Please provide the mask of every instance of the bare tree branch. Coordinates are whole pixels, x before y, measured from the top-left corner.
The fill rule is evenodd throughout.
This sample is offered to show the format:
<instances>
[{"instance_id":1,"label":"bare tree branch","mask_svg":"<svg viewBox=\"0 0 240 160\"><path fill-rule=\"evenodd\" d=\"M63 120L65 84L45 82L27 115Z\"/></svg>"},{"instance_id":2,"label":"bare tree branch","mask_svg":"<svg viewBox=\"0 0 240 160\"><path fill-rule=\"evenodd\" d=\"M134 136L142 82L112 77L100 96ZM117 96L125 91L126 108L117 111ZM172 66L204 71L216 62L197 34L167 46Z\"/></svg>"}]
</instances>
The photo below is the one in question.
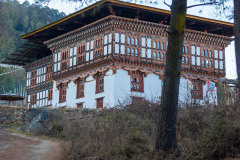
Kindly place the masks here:
<instances>
[{"instance_id":1,"label":"bare tree branch","mask_svg":"<svg viewBox=\"0 0 240 160\"><path fill-rule=\"evenodd\" d=\"M164 4L171 8L171 5L167 4L165 1L165 0L164 1Z\"/></svg>"},{"instance_id":2,"label":"bare tree branch","mask_svg":"<svg viewBox=\"0 0 240 160\"><path fill-rule=\"evenodd\" d=\"M218 4L220 2L209 2L211 3L206 3L193 5L187 7L187 10L189 8L193 8L194 7L207 5Z\"/></svg>"}]
</instances>

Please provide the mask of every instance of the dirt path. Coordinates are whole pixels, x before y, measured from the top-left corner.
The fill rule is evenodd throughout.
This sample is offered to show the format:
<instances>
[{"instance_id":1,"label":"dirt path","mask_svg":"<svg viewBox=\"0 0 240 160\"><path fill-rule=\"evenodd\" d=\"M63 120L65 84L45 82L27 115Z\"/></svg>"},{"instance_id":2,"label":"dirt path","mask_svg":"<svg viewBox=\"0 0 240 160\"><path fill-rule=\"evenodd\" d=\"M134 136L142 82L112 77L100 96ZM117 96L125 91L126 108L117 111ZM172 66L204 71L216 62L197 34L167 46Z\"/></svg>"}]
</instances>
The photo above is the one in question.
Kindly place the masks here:
<instances>
[{"instance_id":1,"label":"dirt path","mask_svg":"<svg viewBox=\"0 0 240 160\"><path fill-rule=\"evenodd\" d=\"M48 141L35 138L31 138L21 135L15 134L0 128L0 160L58 160L60 156L60 144L56 142Z\"/></svg>"}]
</instances>

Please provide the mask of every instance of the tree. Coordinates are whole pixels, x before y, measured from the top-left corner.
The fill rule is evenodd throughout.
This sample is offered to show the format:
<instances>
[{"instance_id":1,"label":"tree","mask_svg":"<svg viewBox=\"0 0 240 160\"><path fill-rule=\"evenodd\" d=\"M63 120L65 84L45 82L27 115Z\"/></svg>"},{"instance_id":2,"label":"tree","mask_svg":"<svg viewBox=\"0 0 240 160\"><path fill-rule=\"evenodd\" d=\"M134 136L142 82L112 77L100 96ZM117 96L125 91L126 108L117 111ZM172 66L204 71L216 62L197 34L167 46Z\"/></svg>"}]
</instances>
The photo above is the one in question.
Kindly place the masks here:
<instances>
[{"instance_id":1,"label":"tree","mask_svg":"<svg viewBox=\"0 0 240 160\"><path fill-rule=\"evenodd\" d=\"M236 59L237 69L238 85L238 101L240 101L240 77L239 79L240 73L240 0L234 0L234 28L235 44L235 51Z\"/></svg>"},{"instance_id":2,"label":"tree","mask_svg":"<svg viewBox=\"0 0 240 160\"><path fill-rule=\"evenodd\" d=\"M165 151L169 153L173 153L177 151L176 134L176 128L175 126L176 124L179 88L181 71L182 47L183 49L184 33L186 17L187 0L173 0L171 7L171 14L170 27L168 33L168 45L166 57L166 63L164 75L164 84L160 109L159 122L157 134L156 147L157 151L161 150Z\"/></svg>"}]
</instances>

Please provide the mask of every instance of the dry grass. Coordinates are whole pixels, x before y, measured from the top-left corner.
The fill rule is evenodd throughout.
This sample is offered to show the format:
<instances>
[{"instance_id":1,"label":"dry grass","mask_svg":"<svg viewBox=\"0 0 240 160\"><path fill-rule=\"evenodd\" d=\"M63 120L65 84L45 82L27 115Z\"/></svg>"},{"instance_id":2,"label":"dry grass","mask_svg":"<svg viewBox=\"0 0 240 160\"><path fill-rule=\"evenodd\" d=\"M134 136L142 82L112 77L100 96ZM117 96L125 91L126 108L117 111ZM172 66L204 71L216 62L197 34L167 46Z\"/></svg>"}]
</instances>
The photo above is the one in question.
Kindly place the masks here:
<instances>
[{"instance_id":1,"label":"dry grass","mask_svg":"<svg viewBox=\"0 0 240 160\"><path fill-rule=\"evenodd\" d=\"M137 104L133 104L120 109L114 109L98 111L87 111L79 112L72 118L59 112L58 115L59 119L54 122L54 128L50 135L66 140L63 146L64 151L62 157L64 159L83 159L87 157L97 157L108 160L114 159L119 160L131 159L138 160L171 159L175 159L172 155L168 155L164 153L156 153L154 149L156 134L155 136L158 117L158 105L144 101ZM193 106L191 107L187 107L179 108L178 115L177 131L178 145L181 152L181 157L178 159L194 159L198 160L207 159L223 159L228 157L235 158L240 158L240 109L235 106L228 106L227 108L210 106L206 107L202 106Z\"/></svg>"}]
</instances>

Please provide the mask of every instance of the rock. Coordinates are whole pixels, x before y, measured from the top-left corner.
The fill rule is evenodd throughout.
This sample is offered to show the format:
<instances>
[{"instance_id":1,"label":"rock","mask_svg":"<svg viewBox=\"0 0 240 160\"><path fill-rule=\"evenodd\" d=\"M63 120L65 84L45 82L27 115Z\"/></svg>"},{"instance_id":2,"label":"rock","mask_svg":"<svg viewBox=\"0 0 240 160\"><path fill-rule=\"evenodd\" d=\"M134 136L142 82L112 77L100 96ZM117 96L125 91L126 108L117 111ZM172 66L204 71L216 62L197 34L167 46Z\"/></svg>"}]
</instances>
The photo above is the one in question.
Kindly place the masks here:
<instances>
[{"instance_id":1,"label":"rock","mask_svg":"<svg viewBox=\"0 0 240 160\"><path fill-rule=\"evenodd\" d=\"M16 131L23 132L26 130L26 127L20 127L16 129L18 130Z\"/></svg>"},{"instance_id":2,"label":"rock","mask_svg":"<svg viewBox=\"0 0 240 160\"><path fill-rule=\"evenodd\" d=\"M49 128L50 128L50 126L49 122L52 120L53 116L53 112L52 112L48 109L44 110L38 115L38 116L34 118L28 127L28 129L29 129L34 132L43 134L47 133Z\"/></svg>"}]
</instances>

